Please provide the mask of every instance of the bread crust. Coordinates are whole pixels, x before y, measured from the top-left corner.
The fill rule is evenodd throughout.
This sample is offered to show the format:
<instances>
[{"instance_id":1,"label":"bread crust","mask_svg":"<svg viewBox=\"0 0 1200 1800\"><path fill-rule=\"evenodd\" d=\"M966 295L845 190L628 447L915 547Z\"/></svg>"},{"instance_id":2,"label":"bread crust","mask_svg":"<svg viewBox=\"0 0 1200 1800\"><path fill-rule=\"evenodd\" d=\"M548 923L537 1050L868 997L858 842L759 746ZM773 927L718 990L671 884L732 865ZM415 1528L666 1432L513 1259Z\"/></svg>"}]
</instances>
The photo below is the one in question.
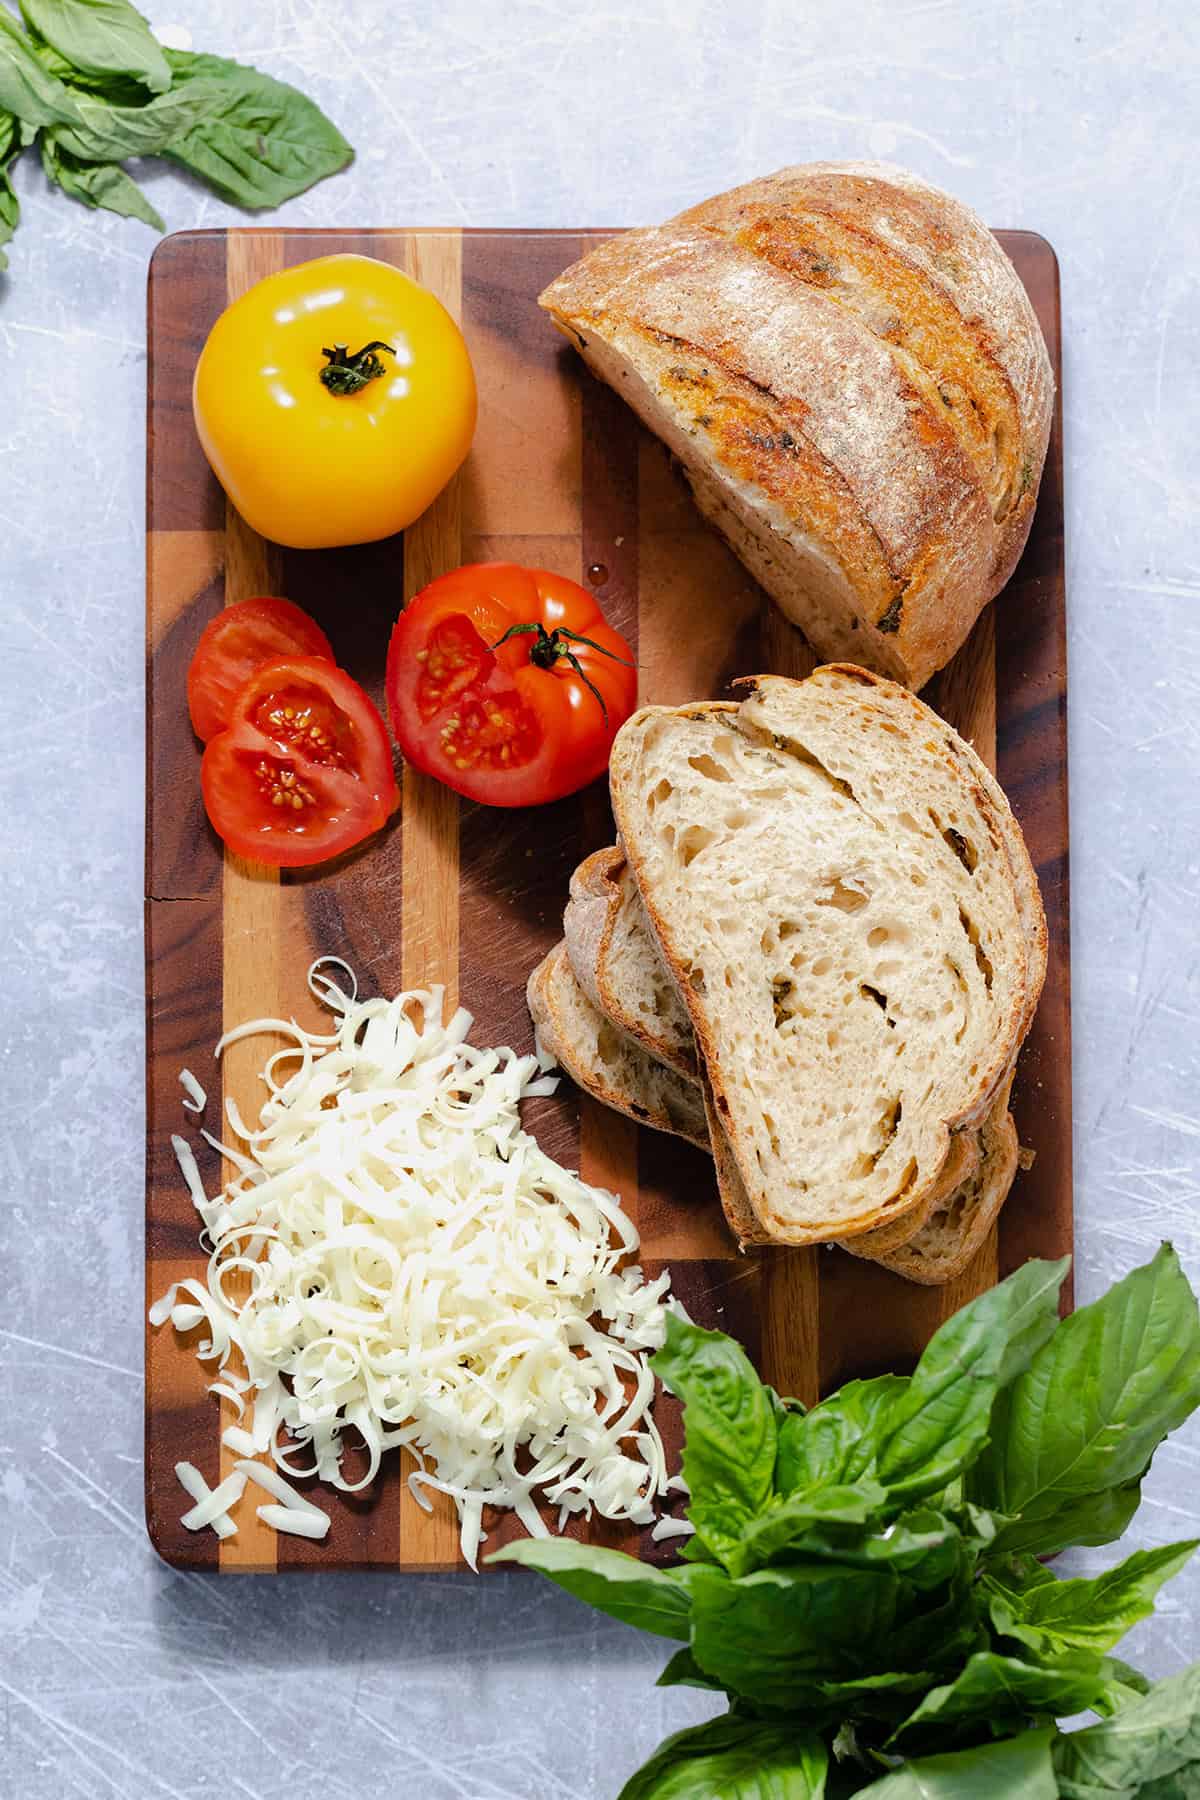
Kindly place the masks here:
<instances>
[{"instance_id":1,"label":"bread crust","mask_svg":"<svg viewBox=\"0 0 1200 1800\"><path fill-rule=\"evenodd\" d=\"M580 1088L605 1105L657 1130L685 1138L705 1150L710 1148L702 1106L695 1084L664 1066L643 1070L644 1080L619 1084L565 1012L570 983L585 1008L591 1004L577 985L562 941L553 948L527 979L527 1004L541 1043ZM651 1060L639 1047L629 1043L628 1054Z\"/></svg>"},{"instance_id":2,"label":"bread crust","mask_svg":"<svg viewBox=\"0 0 1200 1800\"><path fill-rule=\"evenodd\" d=\"M621 847L613 846L594 852L572 873L569 902L564 913L564 940L575 977L593 1004L624 1032L654 1057L694 1082L699 1077L694 1044L679 1045L674 1034L666 1030L653 1031L625 1000L608 967L608 958L626 901L622 879L628 866ZM671 979L664 963L663 975Z\"/></svg>"},{"instance_id":3,"label":"bread crust","mask_svg":"<svg viewBox=\"0 0 1200 1800\"><path fill-rule=\"evenodd\" d=\"M777 601L826 656L854 655L917 688L959 648L982 608L1008 579L1028 535L1050 430L1054 385L1043 338L1022 284L998 243L969 209L938 190L887 165L819 164L783 170L696 206L664 225L606 241L550 284L539 301L603 379L610 381L680 458L700 506Z\"/></svg>"}]
</instances>

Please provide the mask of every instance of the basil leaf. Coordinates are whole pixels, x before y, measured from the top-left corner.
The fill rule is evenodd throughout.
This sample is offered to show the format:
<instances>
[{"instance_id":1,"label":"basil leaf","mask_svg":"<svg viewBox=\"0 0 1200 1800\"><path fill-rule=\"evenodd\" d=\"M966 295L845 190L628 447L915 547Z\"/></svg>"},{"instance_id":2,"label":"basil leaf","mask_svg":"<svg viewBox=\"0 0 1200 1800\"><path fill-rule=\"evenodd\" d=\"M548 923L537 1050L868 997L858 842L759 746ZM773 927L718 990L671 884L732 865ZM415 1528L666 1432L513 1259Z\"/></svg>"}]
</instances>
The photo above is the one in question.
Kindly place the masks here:
<instances>
[{"instance_id":1,"label":"basil leaf","mask_svg":"<svg viewBox=\"0 0 1200 1800\"><path fill-rule=\"evenodd\" d=\"M780 1425L775 1485L783 1495L824 1484L835 1486L853 1484L874 1467L883 1421L907 1394L909 1378L887 1374L875 1379L850 1382L802 1416L791 1416Z\"/></svg>"},{"instance_id":2,"label":"basil leaf","mask_svg":"<svg viewBox=\"0 0 1200 1800\"><path fill-rule=\"evenodd\" d=\"M0 109L13 115L30 128L73 122L78 118L73 97L65 86L38 61L30 41L7 10L0 6Z\"/></svg>"},{"instance_id":3,"label":"basil leaf","mask_svg":"<svg viewBox=\"0 0 1200 1800\"><path fill-rule=\"evenodd\" d=\"M867 1478L854 1487L826 1487L770 1499L766 1509L745 1528L740 1543L727 1555L726 1562L731 1575L740 1576L766 1564L776 1555L792 1546L814 1526L862 1525L879 1513L887 1499L886 1490Z\"/></svg>"},{"instance_id":4,"label":"basil leaf","mask_svg":"<svg viewBox=\"0 0 1200 1800\"><path fill-rule=\"evenodd\" d=\"M806 1565L762 1570L736 1581L718 1578L715 1571L693 1570L711 1578L693 1587L691 1648L698 1664L730 1691L756 1703L783 1708L803 1700L817 1684L871 1674L874 1659L890 1652L888 1637L896 1615L899 1584L891 1572Z\"/></svg>"},{"instance_id":5,"label":"basil leaf","mask_svg":"<svg viewBox=\"0 0 1200 1800\"><path fill-rule=\"evenodd\" d=\"M1017 1375L1053 1335L1058 1319L1058 1294L1070 1263L1067 1257L1055 1263L1033 1261L956 1313L939 1328L924 1352L904 1396L891 1411L877 1458L877 1476L893 1493L910 1500L938 1491L973 1463L986 1441L997 1388Z\"/></svg>"},{"instance_id":6,"label":"basil leaf","mask_svg":"<svg viewBox=\"0 0 1200 1800\"><path fill-rule=\"evenodd\" d=\"M887 1567L918 1589L935 1588L951 1578L963 1563L964 1543L953 1521L934 1511L919 1509L901 1515L883 1531L849 1533L823 1525L804 1532L789 1548L794 1559L837 1562L852 1567L870 1568Z\"/></svg>"},{"instance_id":7,"label":"basil leaf","mask_svg":"<svg viewBox=\"0 0 1200 1800\"><path fill-rule=\"evenodd\" d=\"M124 216L137 218L160 232L165 230L165 223L126 171L117 164L99 164L82 162L60 147L53 131L46 131L41 138L42 164L48 179L56 183L71 197L92 208L102 208Z\"/></svg>"},{"instance_id":8,"label":"basil leaf","mask_svg":"<svg viewBox=\"0 0 1200 1800\"><path fill-rule=\"evenodd\" d=\"M1200 1800L1200 1762L1192 1762L1166 1776L1142 1785L1137 1791L1137 1800Z\"/></svg>"},{"instance_id":9,"label":"basil leaf","mask_svg":"<svg viewBox=\"0 0 1200 1800\"><path fill-rule=\"evenodd\" d=\"M954 1753L923 1758L905 1764L902 1768L859 1790L862 1800L868 1795L873 1800L1057 1800L1058 1790L1051 1758L1051 1733L1045 1729L1026 1732L1008 1741Z\"/></svg>"},{"instance_id":10,"label":"basil leaf","mask_svg":"<svg viewBox=\"0 0 1200 1800\"><path fill-rule=\"evenodd\" d=\"M724 1692L720 1682L709 1676L702 1670L688 1647L684 1647L672 1655L657 1678L656 1685L660 1687L689 1686L717 1692Z\"/></svg>"},{"instance_id":11,"label":"basil leaf","mask_svg":"<svg viewBox=\"0 0 1200 1800\"><path fill-rule=\"evenodd\" d=\"M9 114L0 111L0 273L9 267L2 246L12 239L20 219L20 208L18 199L12 185L9 170L21 152L22 147L16 120Z\"/></svg>"},{"instance_id":12,"label":"basil leaf","mask_svg":"<svg viewBox=\"0 0 1200 1800\"><path fill-rule=\"evenodd\" d=\"M617 1800L824 1800L828 1753L817 1738L794 1730L750 1720L723 1718L669 1737L648 1764L623 1787Z\"/></svg>"},{"instance_id":13,"label":"basil leaf","mask_svg":"<svg viewBox=\"0 0 1200 1800\"><path fill-rule=\"evenodd\" d=\"M21 12L28 26L84 76L103 82L115 77L132 77L154 93L164 92L171 86L171 73L162 49L141 14L126 0L20 0Z\"/></svg>"},{"instance_id":14,"label":"basil leaf","mask_svg":"<svg viewBox=\"0 0 1200 1800\"><path fill-rule=\"evenodd\" d=\"M1091 1703L1091 1709L1101 1718L1108 1718L1150 1691L1152 1684L1142 1673L1116 1657L1108 1656L1104 1658L1105 1685L1101 1692Z\"/></svg>"},{"instance_id":15,"label":"basil leaf","mask_svg":"<svg viewBox=\"0 0 1200 1800\"><path fill-rule=\"evenodd\" d=\"M953 1737L955 1730L986 1728L992 1733L1023 1723L1033 1714L1069 1715L1086 1709L1105 1682L1102 1659L1083 1651L1068 1652L1051 1665L1039 1666L984 1650L971 1656L954 1681L932 1689L887 1742L890 1750L925 1740L932 1729Z\"/></svg>"},{"instance_id":16,"label":"basil leaf","mask_svg":"<svg viewBox=\"0 0 1200 1800\"><path fill-rule=\"evenodd\" d=\"M1102 1299L1073 1313L1037 1353L1026 1371L1000 1396L993 1413L990 1443L969 1478L970 1498L1015 1517L996 1535L995 1548L1048 1554L1070 1543L1103 1543L1118 1535L1137 1506L1137 1483L1159 1443L1200 1405L1200 1313L1173 1249L1165 1244L1152 1261L1113 1287Z\"/></svg>"},{"instance_id":17,"label":"basil leaf","mask_svg":"<svg viewBox=\"0 0 1200 1800\"><path fill-rule=\"evenodd\" d=\"M1145 1697L1134 1701L1100 1723L1060 1737L1053 1750L1060 1793L1068 1800L1101 1800L1104 1795L1123 1796L1141 1792L1142 1786L1172 1777L1200 1761L1200 1663L1154 1686Z\"/></svg>"},{"instance_id":18,"label":"basil leaf","mask_svg":"<svg viewBox=\"0 0 1200 1800\"><path fill-rule=\"evenodd\" d=\"M214 113L225 100L218 84L198 84L189 90L172 89L139 106L114 105L101 96L84 92L67 94L72 110L72 117L62 122L56 134L61 147L80 160L96 162L117 162L133 156L164 155L175 140L184 138L207 115Z\"/></svg>"},{"instance_id":19,"label":"basil leaf","mask_svg":"<svg viewBox=\"0 0 1200 1800\"><path fill-rule=\"evenodd\" d=\"M215 103L204 106L193 123L171 138L165 154L192 171L234 204L250 209L275 207L343 168L354 158L351 146L315 104L296 89L254 69L222 58L168 50L166 54L177 92L200 89L216 95Z\"/></svg>"},{"instance_id":20,"label":"basil leaf","mask_svg":"<svg viewBox=\"0 0 1200 1800\"><path fill-rule=\"evenodd\" d=\"M1039 1564L1018 1564L1010 1574L992 1568L982 1577L991 1618L997 1632L1022 1642L1039 1655L1053 1655L1067 1648L1084 1648L1099 1652L1110 1650L1134 1624L1154 1612L1154 1597L1161 1585L1185 1566L1200 1539L1135 1553L1100 1577L1060 1580Z\"/></svg>"},{"instance_id":21,"label":"basil leaf","mask_svg":"<svg viewBox=\"0 0 1200 1800\"><path fill-rule=\"evenodd\" d=\"M489 1556L488 1563L514 1563L537 1569L574 1596L617 1620L654 1634L686 1641L689 1637L691 1609L689 1582L702 1573L724 1580L717 1570L703 1571L688 1567L669 1572L642 1563L624 1553L561 1538L519 1540Z\"/></svg>"},{"instance_id":22,"label":"basil leaf","mask_svg":"<svg viewBox=\"0 0 1200 1800\"><path fill-rule=\"evenodd\" d=\"M668 1313L666 1342L653 1359L654 1372L684 1404L685 1440L681 1471L690 1491L688 1517L709 1549L723 1561L736 1554L744 1529L766 1505L772 1494L777 1442L776 1416L772 1400L740 1346L722 1333L703 1330L673 1313Z\"/></svg>"}]
</instances>

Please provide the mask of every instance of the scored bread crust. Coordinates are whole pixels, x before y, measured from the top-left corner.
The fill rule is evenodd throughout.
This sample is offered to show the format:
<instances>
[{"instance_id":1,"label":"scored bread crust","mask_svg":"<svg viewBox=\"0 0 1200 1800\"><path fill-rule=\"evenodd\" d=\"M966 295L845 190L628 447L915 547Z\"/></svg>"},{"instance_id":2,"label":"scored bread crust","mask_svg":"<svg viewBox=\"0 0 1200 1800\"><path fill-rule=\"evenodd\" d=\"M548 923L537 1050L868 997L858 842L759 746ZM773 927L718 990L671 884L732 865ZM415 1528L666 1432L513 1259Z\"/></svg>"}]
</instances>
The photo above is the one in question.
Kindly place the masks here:
<instances>
[{"instance_id":1,"label":"scored bread crust","mask_svg":"<svg viewBox=\"0 0 1200 1800\"><path fill-rule=\"evenodd\" d=\"M780 606L826 657L854 657L918 688L959 648L982 608L1007 580L1027 537L1049 437L1054 384L1041 330L1012 264L979 219L951 197L887 165L817 165L784 170L691 209L665 225L608 240L551 283L539 301L599 376L613 385L678 458L704 512Z\"/></svg>"},{"instance_id":2,"label":"scored bread crust","mask_svg":"<svg viewBox=\"0 0 1200 1800\"><path fill-rule=\"evenodd\" d=\"M697 1061L689 1016L642 911L635 883L620 846L610 846L592 853L575 871L570 881L570 897L564 915L564 936L574 975L592 1003L625 1033L639 1042L650 1054L694 1081L697 1077Z\"/></svg>"},{"instance_id":3,"label":"scored bread crust","mask_svg":"<svg viewBox=\"0 0 1200 1800\"><path fill-rule=\"evenodd\" d=\"M920 1136L906 1123L903 1145L924 1144L926 1156L910 1160L906 1183L873 1202L867 1188L838 1195L836 1214L813 1216L798 1210L796 1195L806 1189L781 1156L772 1127L770 1176L762 1160L763 1109L737 1092L737 1045L722 1049L708 1002L688 982L697 950L663 908L678 911L680 868L671 865L669 895L649 867L655 845L648 817L654 802L653 770L642 766L642 736L661 727L668 733L680 722L732 728L761 752L776 734L774 713L803 687L810 699L829 700L844 725L852 713L860 730L904 740L904 730L871 702L893 686L856 668L819 669L805 684L759 677L734 720L705 706L645 709L624 727L614 748L611 776L614 809L646 913L686 1003L713 1088L714 1102L729 1136L753 1210L774 1241L804 1243L854 1236L896 1222L918 1209L927 1216L931 1191L944 1193L944 1169L955 1134L983 1120L994 1091L1011 1064L1031 1009L1029 936L1020 908L1007 842L1015 827L994 783L977 781L972 758L952 755L943 736L950 730L919 702L905 695L909 726L920 728L915 742L904 744L905 755L949 791L948 824L942 836L953 853L950 861L936 835L903 812L914 829L925 830L921 853L941 862L944 881L956 861L972 875L982 859L988 903L1000 914L994 935L1004 956L994 965L974 938L981 974L974 976L976 1006L982 1004L980 982L985 979L990 1009L976 1035L986 1037L968 1077L955 1067L943 1111L922 1116ZM850 787L800 745L800 754L818 769L817 786L823 795L844 787L852 805L859 805ZM967 826L975 862L968 864L954 844L968 845L953 822ZM808 725L821 737L825 707L809 707ZM695 768L711 761L697 735ZM866 1160L871 1180L887 1149ZM950 963L969 998L973 990L961 969ZM976 929L958 902L963 932ZM699 827L700 851L716 835ZM826 747L822 754L836 763L842 751ZM893 1139L898 1136L899 1107L891 1119ZM897 1173L895 1163L884 1169L884 1183ZM781 755L761 759L784 766ZM991 1003L993 978L1001 992ZM879 1003L878 993L859 987ZM864 1145L854 1167L865 1159Z\"/></svg>"},{"instance_id":4,"label":"scored bread crust","mask_svg":"<svg viewBox=\"0 0 1200 1800\"><path fill-rule=\"evenodd\" d=\"M607 1106L653 1128L682 1137L704 1149L710 1148L703 1106L696 1083L653 1059L641 1046L624 1036L591 1002L574 977L564 944L558 943L531 974L527 983L527 1004L541 1043L579 1087Z\"/></svg>"}]
</instances>

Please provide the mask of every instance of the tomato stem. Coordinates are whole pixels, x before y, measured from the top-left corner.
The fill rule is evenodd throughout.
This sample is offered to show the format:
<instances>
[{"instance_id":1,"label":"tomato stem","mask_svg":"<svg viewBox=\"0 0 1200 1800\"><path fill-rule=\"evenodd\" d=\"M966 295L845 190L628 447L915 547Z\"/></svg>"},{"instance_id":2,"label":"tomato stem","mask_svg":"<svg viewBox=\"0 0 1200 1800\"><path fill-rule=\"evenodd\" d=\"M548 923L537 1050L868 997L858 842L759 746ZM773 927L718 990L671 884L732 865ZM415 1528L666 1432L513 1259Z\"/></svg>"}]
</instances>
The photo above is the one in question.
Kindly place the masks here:
<instances>
[{"instance_id":1,"label":"tomato stem","mask_svg":"<svg viewBox=\"0 0 1200 1800\"><path fill-rule=\"evenodd\" d=\"M564 640L584 644L610 659L631 668L636 665L590 638L561 625L551 634L541 622L524 622L512 625L490 648L493 652L506 642L517 636L536 634L536 641L529 651L529 661L535 666L549 671L558 660L565 660L599 703L606 727L608 722L607 708L602 694L583 669L578 657Z\"/></svg>"},{"instance_id":2,"label":"tomato stem","mask_svg":"<svg viewBox=\"0 0 1200 1800\"><path fill-rule=\"evenodd\" d=\"M351 355L348 351L348 345L342 344L322 348L322 355L328 359L326 367L320 371L319 381L334 395L349 395L357 392L371 381L384 374L387 367L376 353L383 349L395 356L394 346L375 339Z\"/></svg>"}]
</instances>

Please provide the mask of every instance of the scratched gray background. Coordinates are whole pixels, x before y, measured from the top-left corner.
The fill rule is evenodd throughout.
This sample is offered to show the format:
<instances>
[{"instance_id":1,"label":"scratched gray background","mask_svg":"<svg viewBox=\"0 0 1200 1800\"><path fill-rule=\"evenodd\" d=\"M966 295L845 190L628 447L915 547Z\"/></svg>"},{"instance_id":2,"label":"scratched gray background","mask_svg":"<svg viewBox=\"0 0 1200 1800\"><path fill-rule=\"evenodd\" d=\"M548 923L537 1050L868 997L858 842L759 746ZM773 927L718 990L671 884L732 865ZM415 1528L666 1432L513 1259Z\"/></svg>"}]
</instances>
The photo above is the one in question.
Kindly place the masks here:
<instances>
[{"instance_id":1,"label":"scratched gray background","mask_svg":"<svg viewBox=\"0 0 1200 1800\"><path fill-rule=\"evenodd\" d=\"M0 288L0 841L6 997L0 1113L0 1794L7 1800L221 1796L334 1800L404 1794L427 1800L607 1800L664 1734L705 1714L703 1697L652 1688L663 1651L532 1580L342 1578L220 1583L171 1573L150 1552L141 1519L143 306L150 233L50 195L38 170L23 165L16 179L26 215ZM1170 1233L1200 1279L1197 908L1200 885L1197 367L1200 363L1197 45L1191 4L1014 6L971 0L741 0L737 7L658 0L591 6L366 0L165 0L155 22L189 26L195 46L252 59L315 93L360 148L357 165L288 209L288 223L557 225L641 223L791 159L880 155L903 161L967 198L992 224L1042 230L1062 258L1065 304L1079 1278L1088 1299ZM1156 1544L1197 1528L1200 1428L1190 1427L1159 1455L1135 1535ZM1160 1674L1199 1652L1200 1570L1180 1581L1135 1650ZM238 220L182 176L150 168L145 183L173 228Z\"/></svg>"}]
</instances>

